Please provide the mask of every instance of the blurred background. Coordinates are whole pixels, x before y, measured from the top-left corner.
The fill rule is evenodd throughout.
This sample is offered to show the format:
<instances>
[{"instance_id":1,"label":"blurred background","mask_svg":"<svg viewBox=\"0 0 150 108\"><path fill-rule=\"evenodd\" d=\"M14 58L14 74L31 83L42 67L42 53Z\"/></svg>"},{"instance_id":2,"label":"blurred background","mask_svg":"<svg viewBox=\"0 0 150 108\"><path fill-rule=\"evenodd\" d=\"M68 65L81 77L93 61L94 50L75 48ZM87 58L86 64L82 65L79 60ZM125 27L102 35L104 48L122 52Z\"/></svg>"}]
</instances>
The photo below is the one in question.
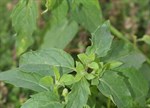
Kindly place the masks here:
<instances>
[{"instance_id":1,"label":"blurred background","mask_svg":"<svg viewBox=\"0 0 150 108\"><path fill-rule=\"evenodd\" d=\"M109 19L112 25L125 35L129 40L134 41L135 38L141 38L144 36L150 36L150 0L99 0L102 9L102 13L105 19ZM19 57L16 53L15 40L15 31L13 27L12 28L11 17L11 13L13 9L18 1L19 0L0 0L0 72L10 69L14 67L18 66L18 61ZM0 82L0 108L19 108L21 104L27 100L31 94L35 92L28 90L14 87L11 85L3 83L5 82ZM46 14L41 14L45 9L45 5L43 1L41 0L37 0L39 12L39 15L37 23L37 28L33 35L33 39L34 41L32 45L26 51L30 50L31 49L35 50L37 49L42 45L43 39L49 29L51 25L51 12L47 12ZM74 38L67 46L65 50L70 53L74 56L79 53L84 51L84 50L88 44L89 46L89 41L88 39L90 34L83 28L79 28L79 29ZM141 49L147 57L150 57L150 41L148 42L139 42L138 45L139 49Z\"/></svg>"}]
</instances>

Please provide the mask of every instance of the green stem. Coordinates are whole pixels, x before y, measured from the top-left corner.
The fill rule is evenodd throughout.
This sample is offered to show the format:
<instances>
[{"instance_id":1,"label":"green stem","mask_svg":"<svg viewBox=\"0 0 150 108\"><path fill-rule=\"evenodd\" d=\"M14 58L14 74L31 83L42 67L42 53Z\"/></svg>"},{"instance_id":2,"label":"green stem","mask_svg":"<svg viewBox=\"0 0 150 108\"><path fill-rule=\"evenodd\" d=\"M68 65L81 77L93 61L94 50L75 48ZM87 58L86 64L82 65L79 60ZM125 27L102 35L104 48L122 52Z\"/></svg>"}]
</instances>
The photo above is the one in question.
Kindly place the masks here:
<instances>
[{"instance_id":1,"label":"green stem","mask_svg":"<svg viewBox=\"0 0 150 108\"><path fill-rule=\"evenodd\" d=\"M107 106L107 108L111 108L111 101L108 97Z\"/></svg>"},{"instance_id":2,"label":"green stem","mask_svg":"<svg viewBox=\"0 0 150 108\"><path fill-rule=\"evenodd\" d=\"M110 28L111 31L114 35L115 36L124 41L128 43L130 43L130 41L120 32L114 27L111 25Z\"/></svg>"},{"instance_id":3,"label":"green stem","mask_svg":"<svg viewBox=\"0 0 150 108\"><path fill-rule=\"evenodd\" d=\"M131 42L120 32L114 27L113 27L111 24L110 29L112 33L113 35L114 33L114 37L115 36L122 40L131 45L138 51L142 53L145 57L148 64L150 64L150 59L144 54L143 53L140 49Z\"/></svg>"}]
</instances>

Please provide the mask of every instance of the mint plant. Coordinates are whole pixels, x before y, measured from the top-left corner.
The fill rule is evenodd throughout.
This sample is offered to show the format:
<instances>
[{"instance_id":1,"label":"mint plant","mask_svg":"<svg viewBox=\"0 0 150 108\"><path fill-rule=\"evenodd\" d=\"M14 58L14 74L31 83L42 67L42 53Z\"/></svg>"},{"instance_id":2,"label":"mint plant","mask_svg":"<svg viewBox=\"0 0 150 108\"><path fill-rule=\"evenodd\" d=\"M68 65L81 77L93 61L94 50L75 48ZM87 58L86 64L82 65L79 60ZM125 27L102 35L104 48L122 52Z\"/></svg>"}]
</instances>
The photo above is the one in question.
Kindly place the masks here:
<instances>
[{"instance_id":1,"label":"mint plant","mask_svg":"<svg viewBox=\"0 0 150 108\"><path fill-rule=\"evenodd\" d=\"M105 22L101 27L100 25L92 35L92 39L91 40L92 44L86 49L85 53L78 54L78 60L76 61L67 53L60 49L52 48L47 49L43 49L36 51L27 52L21 56L18 68L1 73L0 74L0 79L7 82L19 87L27 88L33 90L37 92L37 94L31 96L31 98L24 103L21 108L98 108L97 103L93 100L90 99L91 95L94 94L94 91L97 90L107 97L111 99L115 105L119 108L127 108L144 107L145 103L145 99L148 91L148 84L140 72L133 66L127 66L126 62L127 56L123 59L110 60L112 56L106 57L111 49L111 45L113 38L110 32L110 26L109 22ZM92 100L92 103L88 102Z\"/></svg>"},{"instance_id":2,"label":"mint plant","mask_svg":"<svg viewBox=\"0 0 150 108\"><path fill-rule=\"evenodd\" d=\"M111 102L115 104L118 108L139 108L146 107L146 99L149 87L148 83L140 69L144 63L149 61L135 46L111 25L109 21L104 21L102 16L100 7L98 4L98 0L45 0L46 8L42 14L46 14L50 10L52 15L50 24L51 28L44 35L43 42L38 50L26 52L20 56L19 65L17 68L0 73L0 80L14 85L18 87L26 88L37 92L20 107L23 108L102 108L103 104L102 100L107 98L107 107L111 108ZM16 32L16 52L18 56L25 51L33 42L32 35L36 29L36 21L38 17L38 7L36 1L32 0L20 0L14 9L11 16L13 25ZM77 59L75 59L68 53L63 50L70 41L71 41L78 31L79 27L82 27L91 33L91 45L86 48L84 52L77 55ZM114 39L114 36L118 36L119 39ZM144 41L143 39L137 41Z\"/></svg>"}]
</instances>

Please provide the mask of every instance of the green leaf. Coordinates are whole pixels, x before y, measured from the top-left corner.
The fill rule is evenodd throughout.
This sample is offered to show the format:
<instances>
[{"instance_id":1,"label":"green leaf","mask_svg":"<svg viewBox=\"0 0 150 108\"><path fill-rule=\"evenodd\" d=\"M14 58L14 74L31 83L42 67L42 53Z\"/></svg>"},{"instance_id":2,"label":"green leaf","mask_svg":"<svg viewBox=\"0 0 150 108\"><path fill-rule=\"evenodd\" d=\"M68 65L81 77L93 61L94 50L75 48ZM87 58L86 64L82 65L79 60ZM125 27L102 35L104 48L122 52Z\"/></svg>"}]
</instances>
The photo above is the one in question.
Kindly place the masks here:
<instances>
[{"instance_id":1,"label":"green leaf","mask_svg":"<svg viewBox=\"0 0 150 108\"><path fill-rule=\"evenodd\" d=\"M119 68L128 68L133 67L137 69L139 69L141 66L146 60L144 55L138 51L137 51L131 46L127 44L122 41L114 41L112 45L112 47L107 56L105 58L101 59L106 62L115 61L119 61L123 63L120 67L119 65Z\"/></svg>"},{"instance_id":2,"label":"green leaf","mask_svg":"<svg viewBox=\"0 0 150 108\"><path fill-rule=\"evenodd\" d=\"M125 68L133 67L137 69L139 69L141 66L146 60L145 56L141 53L138 51L133 51L129 53L127 53L129 54L123 57L117 58L115 59L118 60L119 60L124 64L118 68L123 68L127 67Z\"/></svg>"},{"instance_id":3,"label":"green leaf","mask_svg":"<svg viewBox=\"0 0 150 108\"><path fill-rule=\"evenodd\" d=\"M106 103L108 99L103 95L100 93L96 86L90 86L91 94L89 97L88 102L87 102L90 107L93 108L107 108L105 104L103 103ZM98 81L99 81L99 80L98 79Z\"/></svg>"},{"instance_id":4,"label":"green leaf","mask_svg":"<svg viewBox=\"0 0 150 108\"><path fill-rule=\"evenodd\" d=\"M1 81L5 81L6 82L14 85L18 87L21 87L30 89L38 92L47 90L43 87L39 85L39 82L40 80L43 76L33 73L28 73L21 71L18 69L13 69L15 70L11 70L4 72L0 73L0 79Z\"/></svg>"},{"instance_id":5,"label":"green leaf","mask_svg":"<svg viewBox=\"0 0 150 108\"><path fill-rule=\"evenodd\" d=\"M50 76L46 76L42 78L41 78L39 82L39 84L47 88L47 90L51 90L51 86L52 88L54 84L53 78Z\"/></svg>"},{"instance_id":6,"label":"green leaf","mask_svg":"<svg viewBox=\"0 0 150 108\"><path fill-rule=\"evenodd\" d=\"M46 4L45 5L48 10L49 8L49 10L53 8L57 0L46 0Z\"/></svg>"},{"instance_id":7,"label":"green leaf","mask_svg":"<svg viewBox=\"0 0 150 108\"><path fill-rule=\"evenodd\" d=\"M54 76L54 70L52 66L48 66L44 64L29 64L31 65L25 64L27 65L20 66L20 68L19 69L26 72L30 73L34 73L44 76L50 76L48 75L53 76ZM60 68L59 70L61 70Z\"/></svg>"},{"instance_id":8,"label":"green leaf","mask_svg":"<svg viewBox=\"0 0 150 108\"><path fill-rule=\"evenodd\" d=\"M150 74L150 65L148 63L144 63L140 69L139 71L142 72L142 73L144 77L149 83L150 86L150 76L149 78Z\"/></svg>"},{"instance_id":9,"label":"green leaf","mask_svg":"<svg viewBox=\"0 0 150 108\"><path fill-rule=\"evenodd\" d=\"M98 85L99 83L99 79L98 78L94 78L93 80L92 78L91 85Z\"/></svg>"},{"instance_id":10,"label":"green leaf","mask_svg":"<svg viewBox=\"0 0 150 108\"><path fill-rule=\"evenodd\" d=\"M72 88L70 93L68 95L68 102L66 106L66 108L83 108L83 106L85 106L87 102L88 98L88 97L90 94L89 84L85 78L82 78L79 82L75 83Z\"/></svg>"},{"instance_id":11,"label":"green leaf","mask_svg":"<svg viewBox=\"0 0 150 108\"><path fill-rule=\"evenodd\" d=\"M33 42L32 37L31 38L33 32L36 28L36 22L38 15L38 10L37 5L35 1L36 0L20 0L19 2L14 9L11 16L12 20L12 24L15 29L16 33L17 31L16 44L17 50L17 54L20 54L26 50L32 43Z\"/></svg>"},{"instance_id":12,"label":"green leaf","mask_svg":"<svg viewBox=\"0 0 150 108\"><path fill-rule=\"evenodd\" d=\"M103 19L102 18L102 14L99 4L98 0L73 0L71 1L70 1L72 9L71 10L71 15L72 19L73 19L84 27L91 32L93 32L98 26L102 24Z\"/></svg>"},{"instance_id":13,"label":"green leaf","mask_svg":"<svg viewBox=\"0 0 150 108\"><path fill-rule=\"evenodd\" d=\"M51 49L46 49L42 50L34 51L29 52L22 55L20 61L20 69L21 69L25 71L30 71L28 67L28 66L32 66L31 70L34 71L32 70L37 70L36 68L41 65L43 65L44 67L41 66L42 69L44 70L44 68L49 69L47 68L51 67L51 70L54 66L62 68L63 73L67 73L73 71L74 69L74 61L72 57L68 54L62 50L53 48L49 48Z\"/></svg>"},{"instance_id":14,"label":"green leaf","mask_svg":"<svg viewBox=\"0 0 150 108\"><path fill-rule=\"evenodd\" d=\"M139 41L143 41L147 44L150 45L150 36L149 35L145 35L140 39L139 40Z\"/></svg>"},{"instance_id":15,"label":"green leaf","mask_svg":"<svg viewBox=\"0 0 150 108\"><path fill-rule=\"evenodd\" d=\"M67 74L65 74L61 77L60 82L61 83L65 85L70 85L74 83L75 81L75 79L73 75Z\"/></svg>"},{"instance_id":16,"label":"green leaf","mask_svg":"<svg viewBox=\"0 0 150 108\"><path fill-rule=\"evenodd\" d=\"M76 70L77 74L75 76L75 82L77 82L81 80L86 74L85 68L81 62L76 61Z\"/></svg>"},{"instance_id":17,"label":"green leaf","mask_svg":"<svg viewBox=\"0 0 150 108\"><path fill-rule=\"evenodd\" d=\"M145 100L149 89L148 84L148 83L145 79L141 72L139 72L136 70L132 68L128 69L122 69L118 71L122 73L120 74L125 76L125 78L128 78L128 87L130 83L131 88L130 89L132 90L130 90L132 94L132 96L135 102L135 104L137 104L142 107L144 107L145 103L146 103Z\"/></svg>"},{"instance_id":18,"label":"green leaf","mask_svg":"<svg viewBox=\"0 0 150 108\"><path fill-rule=\"evenodd\" d=\"M127 69L109 70L105 71L104 75L100 78L100 84L98 85L98 89L106 96L110 98L119 108L132 108L136 106L144 107L145 105L145 101L148 91L148 84L147 82L142 75L142 74L133 68L129 68L131 69Z\"/></svg>"},{"instance_id":19,"label":"green leaf","mask_svg":"<svg viewBox=\"0 0 150 108\"><path fill-rule=\"evenodd\" d=\"M66 19L66 18L68 14L68 8L69 10L67 0L59 0L59 2L62 2L58 4L57 2L58 6L59 4L59 6L53 9L51 13L52 15L51 22L50 22L52 27L54 27L54 26L59 24L63 21L62 20ZM51 0L53 1L55 0Z\"/></svg>"},{"instance_id":20,"label":"green leaf","mask_svg":"<svg viewBox=\"0 0 150 108\"><path fill-rule=\"evenodd\" d=\"M94 62L92 62L87 66L90 67L91 69L98 70L99 68L99 67L98 63Z\"/></svg>"},{"instance_id":21,"label":"green leaf","mask_svg":"<svg viewBox=\"0 0 150 108\"><path fill-rule=\"evenodd\" d=\"M76 72L81 74L85 72L85 68L81 62L76 61Z\"/></svg>"},{"instance_id":22,"label":"green leaf","mask_svg":"<svg viewBox=\"0 0 150 108\"><path fill-rule=\"evenodd\" d=\"M109 69L117 68L118 67L122 65L124 63L117 61L109 61L109 63L108 61L106 65L105 63L105 67Z\"/></svg>"},{"instance_id":23,"label":"green leaf","mask_svg":"<svg viewBox=\"0 0 150 108\"><path fill-rule=\"evenodd\" d=\"M133 108L132 105L132 97L130 91L129 91L127 86L125 82L124 83L124 78L117 74L116 72L112 71L105 71L104 75L99 79L100 83L99 82L98 88L102 93L104 95L107 97L111 98L111 99L118 107L119 108Z\"/></svg>"},{"instance_id":24,"label":"green leaf","mask_svg":"<svg viewBox=\"0 0 150 108\"><path fill-rule=\"evenodd\" d=\"M64 20L60 23L55 26L52 27L46 34L44 38L44 39L43 43L41 47L44 48L57 48L64 49L67 45L74 37L76 34L78 30L78 26L76 22L72 21L74 22L70 22L66 19Z\"/></svg>"},{"instance_id":25,"label":"green leaf","mask_svg":"<svg viewBox=\"0 0 150 108\"><path fill-rule=\"evenodd\" d=\"M53 68L55 75L55 80L57 80L57 82L60 78L60 73L58 69L59 68L54 67Z\"/></svg>"},{"instance_id":26,"label":"green leaf","mask_svg":"<svg viewBox=\"0 0 150 108\"><path fill-rule=\"evenodd\" d=\"M100 25L92 35L92 41L91 39L92 43L92 46L88 47L86 51L88 54L94 53L97 54L98 57L103 57L107 55L107 53L110 49L113 37L111 35L109 28L109 22L105 22L101 27Z\"/></svg>"},{"instance_id":27,"label":"green leaf","mask_svg":"<svg viewBox=\"0 0 150 108\"><path fill-rule=\"evenodd\" d=\"M64 108L64 105L60 103L59 97L54 93L52 92L42 92L31 96L31 98L25 102L21 108Z\"/></svg>"},{"instance_id":28,"label":"green leaf","mask_svg":"<svg viewBox=\"0 0 150 108\"><path fill-rule=\"evenodd\" d=\"M50 10L54 8L55 8L60 5L63 0L46 0L46 8Z\"/></svg>"},{"instance_id":29,"label":"green leaf","mask_svg":"<svg viewBox=\"0 0 150 108\"><path fill-rule=\"evenodd\" d=\"M94 74L90 73L91 74L87 73L85 76L86 79L91 80L95 78L96 76Z\"/></svg>"},{"instance_id":30,"label":"green leaf","mask_svg":"<svg viewBox=\"0 0 150 108\"><path fill-rule=\"evenodd\" d=\"M88 55L84 53L79 54L77 55L79 59L80 59L83 64L87 64L90 63L95 60L95 54L92 53Z\"/></svg>"}]
</instances>

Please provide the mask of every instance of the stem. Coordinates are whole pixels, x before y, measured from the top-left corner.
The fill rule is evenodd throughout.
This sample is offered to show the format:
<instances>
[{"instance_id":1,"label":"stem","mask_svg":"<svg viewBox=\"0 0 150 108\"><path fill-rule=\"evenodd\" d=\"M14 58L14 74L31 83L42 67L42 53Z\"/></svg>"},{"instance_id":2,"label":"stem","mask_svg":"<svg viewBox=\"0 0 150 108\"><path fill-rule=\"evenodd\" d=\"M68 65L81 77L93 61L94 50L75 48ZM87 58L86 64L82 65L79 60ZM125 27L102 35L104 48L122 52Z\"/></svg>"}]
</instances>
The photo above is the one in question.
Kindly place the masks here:
<instances>
[{"instance_id":1,"label":"stem","mask_svg":"<svg viewBox=\"0 0 150 108\"><path fill-rule=\"evenodd\" d=\"M111 108L111 101L108 97L107 106L107 108Z\"/></svg>"},{"instance_id":2,"label":"stem","mask_svg":"<svg viewBox=\"0 0 150 108\"><path fill-rule=\"evenodd\" d=\"M143 54L145 57L148 64L150 64L150 60L140 49L131 42L120 32L113 26L111 24L110 29L111 31L114 35L115 36L129 44L133 46L135 49L136 50Z\"/></svg>"},{"instance_id":3,"label":"stem","mask_svg":"<svg viewBox=\"0 0 150 108\"><path fill-rule=\"evenodd\" d=\"M111 32L117 37L122 40L130 44L132 43L120 32L114 27L111 25L110 28Z\"/></svg>"}]
</instances>

